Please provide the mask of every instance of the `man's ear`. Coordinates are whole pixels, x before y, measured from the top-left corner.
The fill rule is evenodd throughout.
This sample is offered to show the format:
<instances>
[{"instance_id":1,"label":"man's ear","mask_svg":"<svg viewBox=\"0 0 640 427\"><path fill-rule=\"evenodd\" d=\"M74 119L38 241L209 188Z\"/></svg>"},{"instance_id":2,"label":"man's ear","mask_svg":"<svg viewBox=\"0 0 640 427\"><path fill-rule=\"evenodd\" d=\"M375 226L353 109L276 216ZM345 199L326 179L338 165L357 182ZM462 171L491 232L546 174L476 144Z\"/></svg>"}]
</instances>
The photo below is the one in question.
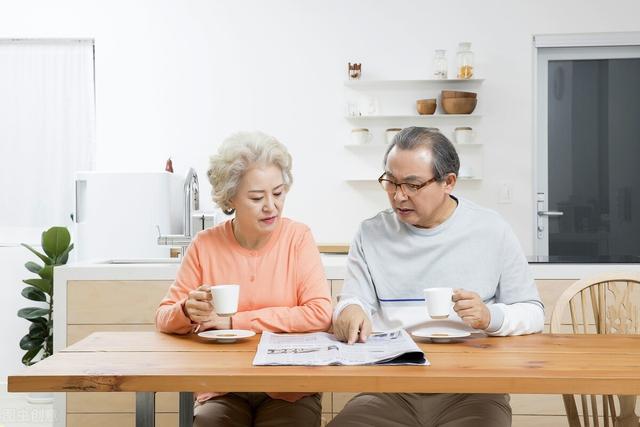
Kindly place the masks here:
<instances>
[{"instance_id":1,"label":"man's ear","mask_svg":"<svg viewBox=\"0 0 640 427\"><path fill-rule=\"evenodd\" d=\"M451 194L457 182L457 178L456 174L452 173L448 173L445 179L445 184L444 189L447 194Z\"/></svg>"}]
</instances>

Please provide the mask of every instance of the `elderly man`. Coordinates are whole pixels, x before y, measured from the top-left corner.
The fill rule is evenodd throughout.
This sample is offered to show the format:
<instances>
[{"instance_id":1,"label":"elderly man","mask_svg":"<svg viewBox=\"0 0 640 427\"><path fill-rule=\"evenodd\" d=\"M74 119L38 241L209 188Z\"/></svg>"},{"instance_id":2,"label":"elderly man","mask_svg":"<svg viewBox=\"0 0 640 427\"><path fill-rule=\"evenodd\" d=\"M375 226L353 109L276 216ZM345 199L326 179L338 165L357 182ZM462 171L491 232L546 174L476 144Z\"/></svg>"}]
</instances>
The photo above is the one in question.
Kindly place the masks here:
<instances>
[{"instance_id":1,"label":"elderly man","mask_svg":"<svg viewBox=\"0 0 640 427\"><path fill-rule=\"evenodd\" d=\"M363 221L354 239L348 258L348 272L339 302L334 311L334 331L338 338L349 343L364 342L373 329L377 330L401 327L409 329L415 328L427 321L422 297L424 287L454 287L452 319L460 320L460 326L483 331L489 335L502 336L542 332L544 319L543 307L521 248L509 225L495 212L451 194L455 186L459 167L459 158L452 143L439 132L428 128L410 127L403 130L395 137L384 158L385 168L379 182L388 195L391 208ZM407 393L385 394L363 393L354 397L331 423L331 427L344 426L511 426L511 411L508 394L413 394Z\"/></svg>"}]
</instances>

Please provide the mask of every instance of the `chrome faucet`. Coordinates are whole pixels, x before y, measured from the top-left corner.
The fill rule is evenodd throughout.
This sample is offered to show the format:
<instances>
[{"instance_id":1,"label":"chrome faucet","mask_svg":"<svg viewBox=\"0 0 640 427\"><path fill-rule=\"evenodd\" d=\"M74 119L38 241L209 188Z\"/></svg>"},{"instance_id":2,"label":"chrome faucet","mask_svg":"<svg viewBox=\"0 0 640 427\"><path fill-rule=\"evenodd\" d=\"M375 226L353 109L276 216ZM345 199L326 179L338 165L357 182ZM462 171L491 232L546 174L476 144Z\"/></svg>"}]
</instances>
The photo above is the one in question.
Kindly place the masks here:
<instances>
[{"instance_id":1,"label":"chrome faucet","mask_svg":"<svg viewBox=\"0 0 640 427\"><path fill-rule=\"evenodd\" d=\"M189 168L185 177L184 189L184 231L182 235L162 235L158 226L158 245L169 246L179 246L181 249L181 257L184 256L186 249L192 240L191 223L192 212L199 209L199 186L197 174L193 168Z\"/></svg>"}]
</instances>

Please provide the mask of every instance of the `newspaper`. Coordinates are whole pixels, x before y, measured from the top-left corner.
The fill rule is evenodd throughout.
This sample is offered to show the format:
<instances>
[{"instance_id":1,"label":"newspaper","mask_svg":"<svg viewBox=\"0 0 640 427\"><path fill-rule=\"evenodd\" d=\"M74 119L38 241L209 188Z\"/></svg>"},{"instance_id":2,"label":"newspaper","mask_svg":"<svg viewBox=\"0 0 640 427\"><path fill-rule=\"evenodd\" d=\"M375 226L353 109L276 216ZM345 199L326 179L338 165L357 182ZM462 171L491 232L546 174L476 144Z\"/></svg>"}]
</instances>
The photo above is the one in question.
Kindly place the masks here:
<instances>
[{"instance_id":1,"label":"newspaper","mask_svg":"<svg viewBox=\"0 0 640 427\"><path fill-rule=\"evenodd\" d=\"M322 332L301 334L276 334L267 332L263 333L252 365L304 365L311 366L334 365L370 365L375 364L398 365L430 365L423 353L404 329L383 332L378 332L371 334L366 343L356 343L351 345L338 341L334 335Z\"/></svg>"}]
</instances>

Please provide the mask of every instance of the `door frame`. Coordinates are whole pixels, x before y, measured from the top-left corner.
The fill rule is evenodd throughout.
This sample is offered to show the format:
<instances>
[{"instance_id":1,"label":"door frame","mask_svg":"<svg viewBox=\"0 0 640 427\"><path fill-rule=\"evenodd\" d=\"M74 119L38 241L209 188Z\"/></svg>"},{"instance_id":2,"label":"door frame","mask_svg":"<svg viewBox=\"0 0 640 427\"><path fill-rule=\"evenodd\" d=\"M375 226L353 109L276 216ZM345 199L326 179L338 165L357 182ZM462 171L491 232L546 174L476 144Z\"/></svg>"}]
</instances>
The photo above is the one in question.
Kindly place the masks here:
<instances>
[{"instance_id":1,"label":"door frame","mask_svg":"<svg viewBox=\"0 0 640 427\"><path fill-rule=\"evenodd\" d=\"M548 233L549 217L537 215L539 205L542 210L548 210L548 98L548 63L553 60L606 59L640 58L640 32L618 33L568 34L537 35L533 36L533 97L534 101L533 136L534 145L533 154L533 200L532 227L534 255L539 256L549 256L549 238ZM544 202L538 203L538 194L544 194ZM542 231L538 230L539 225L543 227Z\"/></svg>"}]
</instances>

